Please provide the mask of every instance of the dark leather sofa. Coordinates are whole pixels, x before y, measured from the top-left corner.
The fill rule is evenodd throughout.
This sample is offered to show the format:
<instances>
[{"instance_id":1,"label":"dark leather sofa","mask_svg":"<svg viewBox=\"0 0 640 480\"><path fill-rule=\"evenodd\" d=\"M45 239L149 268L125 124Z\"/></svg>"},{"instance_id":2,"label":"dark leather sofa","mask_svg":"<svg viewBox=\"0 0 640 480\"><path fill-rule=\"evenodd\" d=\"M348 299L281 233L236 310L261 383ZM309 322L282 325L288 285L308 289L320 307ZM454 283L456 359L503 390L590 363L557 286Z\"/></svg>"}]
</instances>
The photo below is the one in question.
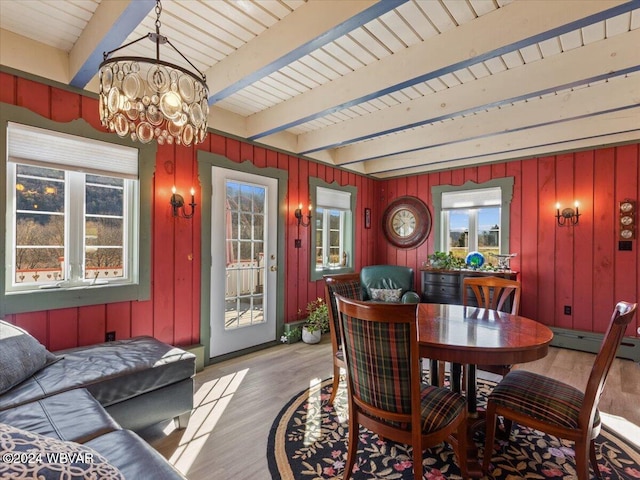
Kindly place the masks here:
<instances>
[{"instance_id":1,"label":"dark leather sofa","mask_svg":"<svg viewBox=\"0 0 640 480\"><path fill-rule=\"evenodd\" d=\"M174 419L178 425L184 427L193 407L193 378L195 374L195 355L147 336L55 352L58 360L36 372L30 377L0 395L0 453L6 453L2 445L19 445L20 441L12 441L11 435L29 434L40 435L34 443L59 442L54 446L41 448L59 450L79 445L101 456L127 479L186 479L177 470L135 432L164 420ZM0 478L4 468L0 464Z\"/></svg>"}]
</instances>

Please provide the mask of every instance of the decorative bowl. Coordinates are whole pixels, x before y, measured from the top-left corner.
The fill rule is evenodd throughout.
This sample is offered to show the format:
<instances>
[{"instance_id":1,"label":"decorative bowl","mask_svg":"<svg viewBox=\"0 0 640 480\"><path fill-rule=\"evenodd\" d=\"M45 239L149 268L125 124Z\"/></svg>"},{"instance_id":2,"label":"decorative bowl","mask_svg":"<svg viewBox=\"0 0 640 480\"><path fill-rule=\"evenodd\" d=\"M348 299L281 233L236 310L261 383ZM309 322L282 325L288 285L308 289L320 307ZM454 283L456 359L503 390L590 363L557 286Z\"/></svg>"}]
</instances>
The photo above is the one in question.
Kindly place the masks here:
<instances>
[{"instance_id":1,"label":"decorative bowl","mask_svg":"<svg viewBox=\"0 0 640 480\"><path fill-rule=\"evenodd\" d=\"M468 266L473 269L479 268L483 266L485 262L485 256L479 252L475 251L469 253L466 257L465 261Z\"/></svg>"}]
</instances>

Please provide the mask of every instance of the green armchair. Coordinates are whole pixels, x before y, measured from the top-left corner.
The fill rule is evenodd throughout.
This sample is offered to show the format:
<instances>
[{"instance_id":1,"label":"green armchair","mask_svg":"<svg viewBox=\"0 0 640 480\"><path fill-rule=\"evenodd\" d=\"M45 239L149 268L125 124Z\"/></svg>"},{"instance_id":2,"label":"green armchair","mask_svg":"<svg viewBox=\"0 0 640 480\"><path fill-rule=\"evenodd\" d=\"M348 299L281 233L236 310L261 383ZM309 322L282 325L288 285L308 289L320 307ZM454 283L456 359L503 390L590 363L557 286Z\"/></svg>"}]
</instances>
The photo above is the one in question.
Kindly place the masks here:
<instances>
[{"instance_id":1,"label":"green armchair","mask_svg":"<svg viewBox=\"0 0 640 480\"><path fill-rule=\"evenodd\" d=\"M403 303L420 303L420 296L415 292L414 285L414 279L415 277L413 269L409 267L393 265L375 265L371 266L363 267L360 273L360 279L362 294L362 300L391 301L399 301Z\"/></svg>"}]
</instances>

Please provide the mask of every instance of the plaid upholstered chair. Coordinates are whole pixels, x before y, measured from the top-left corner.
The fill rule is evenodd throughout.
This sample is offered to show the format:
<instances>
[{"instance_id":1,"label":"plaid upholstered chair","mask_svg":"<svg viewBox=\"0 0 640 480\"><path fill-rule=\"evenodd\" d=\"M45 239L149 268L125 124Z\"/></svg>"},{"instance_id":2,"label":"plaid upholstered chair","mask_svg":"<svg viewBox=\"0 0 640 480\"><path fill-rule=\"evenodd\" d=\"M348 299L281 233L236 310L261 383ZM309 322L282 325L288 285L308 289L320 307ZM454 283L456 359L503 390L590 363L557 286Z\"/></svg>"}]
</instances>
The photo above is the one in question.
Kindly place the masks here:
<instances>
[{"instance_id":1,"label":"plaid upholstered chair","mask_svg":"<svg viewBox=\"0 0 640 480\"><path fill-rule=\"evenodd\" d=\"M489 396L486 413L486 441L483 465L484 472L488 472L493 450L497 415L502 415L505 420L506 431L510 433L512 422L527 426L554 436L576 442L574 446L577 476L579 480L589 480L589 458L596 477L600 478L597 462L594 441L601 429L601 421L598 406L607 376L625 332L637 309L637 304L619 302L616 306L599 352L596 357L584 392L557 380L538 374L522 370L514 370L507 374Z\"/></svg>"},{"instance_id":2,"label":"plaid upholstered chair","mask_svg":"<svg viewBox=\"0 0 640 480\"><path fill-rule=\"evenodd\" d=\"M384 438L413 446L413 462L414 478L422 479L423 470L422 457L424 449L446 441L453 445L463 477L467 477L466 447L467 443L467 409L464 397L448 389L432 386L422 382L417 339L417 304L364 302L336 296L347 369L349 424L347 456L343 480L349 480L356 458L360 425Z\"/></svg>"},{"instance_id":3,"label":"plaid upholstered chair","mask_svg":"<svg viewBox=\"0 0 640 480\"><path fill-rule=\"evenodd\" d=\"M339 328L335 295L338 294L351 299L361 299L361 290L360 277L359 273L345 273L347 274L326 275L323 277L325 281L325 298L329 314L329 327L332 346L333 360L333 386L329 404L333 404L339 385L341 370L346 368L342 347L342 341Z\"/></svg>"}]
</instances>

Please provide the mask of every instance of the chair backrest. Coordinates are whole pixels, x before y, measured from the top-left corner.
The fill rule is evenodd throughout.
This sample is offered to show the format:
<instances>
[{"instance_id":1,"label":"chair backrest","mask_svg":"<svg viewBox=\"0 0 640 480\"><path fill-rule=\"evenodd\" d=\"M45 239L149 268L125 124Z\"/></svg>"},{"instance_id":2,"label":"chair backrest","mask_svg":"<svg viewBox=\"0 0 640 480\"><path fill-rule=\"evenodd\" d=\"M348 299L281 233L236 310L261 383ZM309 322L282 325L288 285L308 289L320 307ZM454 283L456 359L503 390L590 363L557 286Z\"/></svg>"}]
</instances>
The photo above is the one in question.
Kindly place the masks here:
<instances>
[{"instance_id":1,"label":"chair backrest","mask_svg":"<svg viewBox=\"0 0 640 480\"><path fill-rule=\"evenodd\" d=\"M349 298L361 300L361 290L360 277L359 273L344 273L346 274L326 275L323 276L325 283L325 300L328 308L330 333L332 343L335 353L341 344L340 328L338 321L338 313L335 296L337 294Z\"/></svg>"},{"instance_id":2,"label":"chair backrest","mask_svg":"<svg viewBox=\"0 0 640 480\"><path fill-rule=\"evenodd\" d=\"M612 315L611 320L602 342L599 352L596 356L586 387L583 405L579 417L579 424L582 428L593 425L595 415L606 380L618 348L622 341L627 327L635 315L637 308L637 303L633 304L621 301L616 306Z\"/></svg>"},{"instance_id":3,"label":"chair backrest","mask_svg":"<svg viewBox=\"0 0 640 480\"><path fill-rule=\"evenodd\" d=\"M372 300L371 289L390 290L401 289L400 298L408 291L414 291L414 272L412 268L404 266L392 265L375 265L363 267L360 273L360 279L362 287L362 300Z\"/></svg>"},{"instance_id":4,"label":"chair backrest","mask_svg":"<svg viewBox=\"0 0 640 480\"><path fill-rule=\"evenodd\" d=\"M480 307L495 310L502 310L509 298L513 295L511 306L510 313L514 314L518 314L519 310L521 291L521 285L519 281L506 279L492 276L480 276L476 277L463 277L463 305L468 305L468 289L472 290Z\"/></svg>"},{"instance_id":5,"label":"chair backrest","mask_svg":"<svg viewBox=\"0 0 640 480\"><path fill-rule=\"evenodd\" d=\"M363 302L336 296L343 338L343 348L347 369L347 383L350 394L360 410L370 415L392 422L405 422L410 426L412 405L420 406L420 377L419 358L417 344L417 304L394 304Z\"/></svg>"}]
</instances>

